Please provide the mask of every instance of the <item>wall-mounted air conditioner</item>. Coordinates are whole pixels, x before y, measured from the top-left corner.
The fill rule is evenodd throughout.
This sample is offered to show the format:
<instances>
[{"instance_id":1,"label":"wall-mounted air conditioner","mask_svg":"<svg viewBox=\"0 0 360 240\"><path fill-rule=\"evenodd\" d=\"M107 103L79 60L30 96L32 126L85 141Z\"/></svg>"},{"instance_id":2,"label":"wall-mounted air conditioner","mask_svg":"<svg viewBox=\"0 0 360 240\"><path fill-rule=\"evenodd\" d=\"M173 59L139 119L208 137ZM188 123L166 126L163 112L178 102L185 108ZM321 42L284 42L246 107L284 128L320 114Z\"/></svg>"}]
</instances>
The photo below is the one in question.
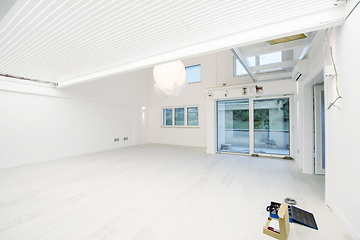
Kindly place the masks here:
<instances>
[{"instance_id":1,"label":"wall-mounted air conditioner","mask_svg":"<svg viewBox=\"0 0 360 240\"><path fill-rule=\"evenodd\" d=\"M298 63L294 68L292 72L292 79L295 81L300 81L306 78L306 77L309 73L310 69L310 60L308 59L304 60L302 60L298 62Z\"/></svg>"}]
</instances>

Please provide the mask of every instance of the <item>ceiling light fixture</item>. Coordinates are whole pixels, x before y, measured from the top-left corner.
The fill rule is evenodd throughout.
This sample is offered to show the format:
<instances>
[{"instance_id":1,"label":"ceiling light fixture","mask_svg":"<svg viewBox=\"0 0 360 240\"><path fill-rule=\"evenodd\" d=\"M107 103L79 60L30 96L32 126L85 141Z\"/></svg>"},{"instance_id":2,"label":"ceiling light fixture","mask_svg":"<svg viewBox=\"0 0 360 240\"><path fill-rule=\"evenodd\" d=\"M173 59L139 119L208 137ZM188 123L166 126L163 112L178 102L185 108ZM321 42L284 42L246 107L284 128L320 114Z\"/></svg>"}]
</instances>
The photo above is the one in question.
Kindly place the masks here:
<instances>
[{"instance_id":1,"label":"ceiling light fixture","mask_svg":"<svg viewBox=\"0 0 360 240\"><path fill-rule=\"evenodd\" d=\"M172 62L163 64L155 66L153 71L153 75L155 80L155 88L160 90L168 96L176 96L185 91L187 86L186 75L186 71L184 66L181 61Z\"/></svg>"}]
</instances>

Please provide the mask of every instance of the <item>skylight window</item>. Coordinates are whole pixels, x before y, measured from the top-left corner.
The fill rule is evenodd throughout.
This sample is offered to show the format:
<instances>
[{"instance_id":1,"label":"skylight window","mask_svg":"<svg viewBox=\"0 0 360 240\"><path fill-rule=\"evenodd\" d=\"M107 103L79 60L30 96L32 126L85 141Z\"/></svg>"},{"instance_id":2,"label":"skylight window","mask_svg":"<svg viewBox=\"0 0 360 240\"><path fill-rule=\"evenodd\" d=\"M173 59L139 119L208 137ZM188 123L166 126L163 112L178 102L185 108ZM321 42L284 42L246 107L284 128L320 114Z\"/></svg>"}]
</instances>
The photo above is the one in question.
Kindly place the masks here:
<instances>
[{"instance_id":1,"label":"skylight window","mask_svg":"<svg viewBox=\"0 0 360 240\"><path fill-rule=\"evenodd\" d=\"M259 55L260 63L260 65L262 65L276 63L282 62L282 55L280 50L279 52L269 53L270 54Z\"/></svg>"},{"instance_id":2,"label":"skylight window","mask_svg":"<svg viewBox=\"0 0 360 240\"><path fill-rule=\"evenodd\" d=\"M255 56L251 57L248 57L247 59L251 67L256 66L256 60Z\"/></svg>"},{"instance_id":3,"label":"skylight window","mask_svg":"<svg viewBox=\"0 0 360 240\"><path fill-rule=\"evenodd\" d=\"M279 52L269 53L270 54L259 55L260 63L260 65L264 65L269 64L282 62L282 53L280 50ZM279 70L281 70L281 68L275 68L273 69L262 70L259 72L269 72Z\"/></svg>"},{"instance_id":4,"label":"skylight window","mask_svg":"<svg viewBox=\"0 0 360 240\"><path fill-rule=\"evenodd\" d=\"M255 66L271 64L275 63L279 63L283 61L282 57L282 53L283 52L280 51L276 52L260 55L250 57L246 58L250 68ZM238 59L235 58L234 71L234 75L237 76L244 76L249 74L247 72ZM276 71L283 69L281 68L276 68L272 69L269 69L257 71L258 73L262 73Z\"/></svg>"},{"instance_id":5,"label":"skylight window","mask_svg":"<svg viewBox=\"0 0 360 240\"><path fill-rule=\"evenodd\" d=\"M247 72L240 62L239 59L235 58L235 75L238 76L245 75L249 74ZM250 65L250 66L254 66L256 65L255 60L255 56L251 57L248 57L247 59Z\"/></svg>"},{"instance_id":6,"label":"skylight window","mask_svg":"<svg viewBox=\"0 0 360 240\"><path fill-rule=\"evenodd\" d=\"M239 60L240 59L235 58L235 75L237 76L244 75L248 74L244 67L241 64Z\"/></svg>"}]
</instances>

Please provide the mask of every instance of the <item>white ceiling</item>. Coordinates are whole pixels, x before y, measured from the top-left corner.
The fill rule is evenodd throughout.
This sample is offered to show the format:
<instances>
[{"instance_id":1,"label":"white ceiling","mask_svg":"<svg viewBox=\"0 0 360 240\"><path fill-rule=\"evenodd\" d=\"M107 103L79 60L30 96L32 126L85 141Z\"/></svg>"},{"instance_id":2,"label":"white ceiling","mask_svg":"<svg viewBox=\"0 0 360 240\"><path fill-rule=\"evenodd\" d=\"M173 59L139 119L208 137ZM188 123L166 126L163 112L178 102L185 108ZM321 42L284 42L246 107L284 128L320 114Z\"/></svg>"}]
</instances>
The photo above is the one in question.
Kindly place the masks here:
<instances>
[{"instance_id":1,"label":"white ceiling","mask_svg":"<svg viewBox=\"0 0 360 240\"><path fill-rule=\"evenodd\" d=\"M345 19L346 13L342 6L335 6L336 0L296 0L220 1L171 1L163 0L151 1L137 0L130 1L108 0L18 0L2 19L0 23L0 73L60 83L72 83L91 80L100 77L151 66L159 63L214 51L231 48L260 38L250 34L255 29L272 29L273 33L262 34L263 38L283 35L292 30L295 32L301 30L301 23L307 29L324 28L329 23L336 23ZM288 29L273 28L297 19ZM305 23L300 19L308 19Z\"/></svg>"}]
</instances>

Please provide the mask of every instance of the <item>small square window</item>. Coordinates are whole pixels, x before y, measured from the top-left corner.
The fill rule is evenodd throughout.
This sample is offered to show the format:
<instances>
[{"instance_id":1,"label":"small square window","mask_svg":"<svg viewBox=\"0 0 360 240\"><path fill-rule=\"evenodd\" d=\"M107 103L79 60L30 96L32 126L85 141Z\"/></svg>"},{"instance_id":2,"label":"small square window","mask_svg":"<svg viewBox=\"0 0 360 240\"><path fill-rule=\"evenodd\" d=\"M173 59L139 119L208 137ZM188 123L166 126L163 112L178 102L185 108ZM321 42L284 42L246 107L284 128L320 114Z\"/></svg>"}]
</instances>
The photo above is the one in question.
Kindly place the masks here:
<instances>
[{"instance_id":1,"label":"small square window","mask_svg":"<svg viewBox=\"0 0 360 240\"><path fill-rule=\"evenodd\" d=\"M184 121L185 117L184 108L175 108L175 125L178 126L182 126L184 125Z\"/></svg>"},{"instance_id":2,"label":"small square window","mask_svg":"<svg viewBox=\"0 0 360 240\"><path fill-rule=\"evenodd\" d=\"M199 64L200 65L188 66L190 67L185 67L186 73L187 82L190 83L200 82L201 80L201 65Z\"/></svg>"},{"instance_id":3,"label":"small square window","mask_svg":"<svg viewBox=\"0 0 360 240\"><path fill-rule=\"evenodd\" d=\"M166 126L173 125L172 121L173 117L172 115L173 109L171 108L169 109L163 109L163 125Z\"/></svg>"},{"instance_id":4,"label":"small square window","mask_svg":"<svg viewBox=\"0 0 360 240\"><path fill-rule=\"evenodd\" d=\"M190 126L198 126L198 107L188 107L187 110L187 125Z\"/></svg>"}]
</instances>

